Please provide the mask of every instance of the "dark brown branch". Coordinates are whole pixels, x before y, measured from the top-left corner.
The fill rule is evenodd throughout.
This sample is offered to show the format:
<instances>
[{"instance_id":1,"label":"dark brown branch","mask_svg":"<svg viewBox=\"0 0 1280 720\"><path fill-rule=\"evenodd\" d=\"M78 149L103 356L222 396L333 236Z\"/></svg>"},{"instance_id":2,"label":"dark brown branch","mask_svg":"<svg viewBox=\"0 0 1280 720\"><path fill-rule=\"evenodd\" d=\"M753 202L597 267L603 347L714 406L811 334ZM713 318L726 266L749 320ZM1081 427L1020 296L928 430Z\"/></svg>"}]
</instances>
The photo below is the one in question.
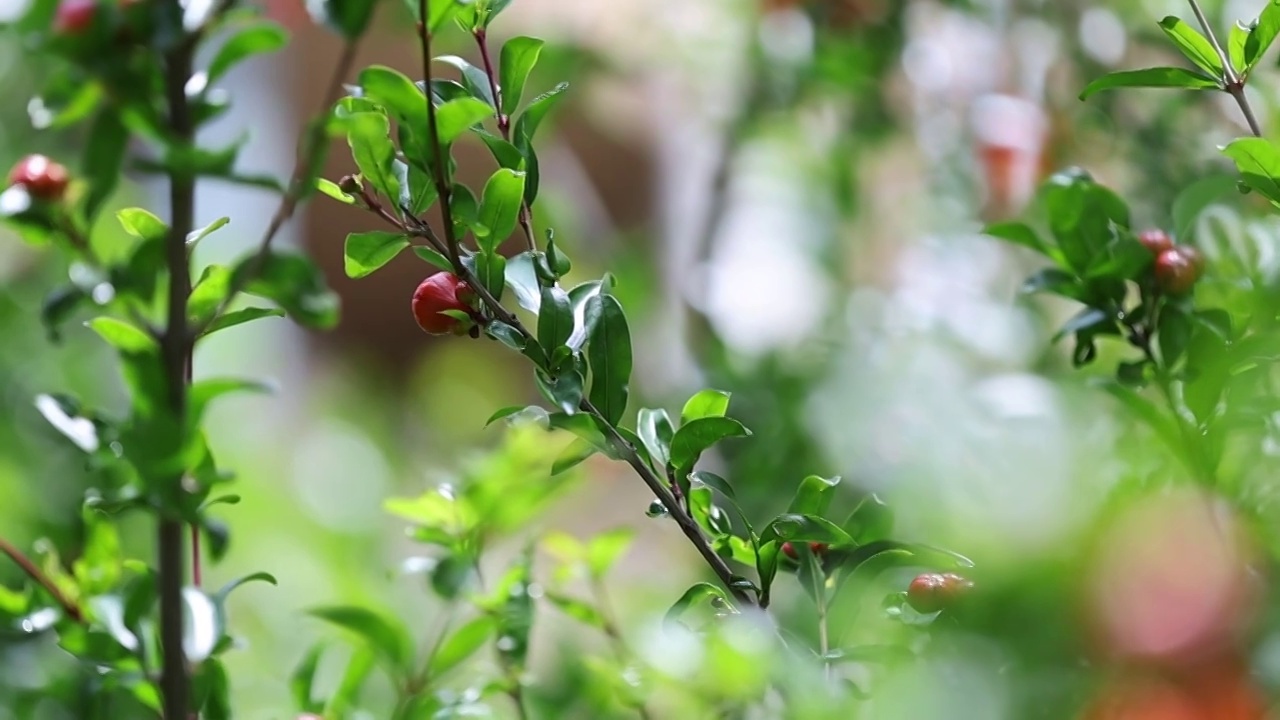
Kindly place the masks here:
<instances>
[{"instance_id":1,"label":"dark brown branch","mask_svg":"<svg viewBox=\"0 0 1280 720\"><path fill-rule=\"evenodd\" d=\"M424 92L428 122L428 138L433 156L432 166L434 182L439 200L444 228L444 235L446 254L455 269L462 269L459 246L460 242L454 227L451 206L452 189L445 174L446 156L440 142L435 105L432 100L431 83L432 78L431 67L432 60L430 30L427 26L430 4L429 0L418 0L419 15L421 19L418 28L422 59Z\"/></svg>"},{"instance_id":2,"label":"dark brown branch","mask_svg":"<svg viewBox=\"0 0 1280 720\"><path fill-rule=\"evenodd\" d=\"M169 281L166 328L160 342L170 411L177 422L185 417L192 345L187 328L187 305L191 287L189 256L186 240L195 225L195 177L188 169L171 169L169 182L170 226L165 252ZM159 517L157 530L158 574L162 663L160 686L165 719L184 720L190 712L190 681L183 645L184 625L185 543L183 520L166 508ZM195 141L195 122L185 88L193 72L194 41L189 39L173 49L165 57L165 93L169 114L169 129L176 143L189 147ZM170 487L169 499L174 505L182 492L183 476L179 474L166 479Z\"/></svg>"},{"instance_id":3,"label":"dark brown branch","mask_svg":"<svg viewBox=\"0 0 1280 720\"><path fill-rule=\"evenodd\" d=\"M505 141L510 142L510 124L511 118L503 112L501 90L491 59L488 47L486 30L479 28L474 33L494 102L496 118L501 136ZM521 206L519 210L518 219L529 251L536 251L536 243L532 228L532 208L522 199Z\"/></svg>"},{"instance_id":4,"label":"dark brown branch","mask_svg":"<svg viewBox=\"0 0 1280 720\"><path fill-rule=\"evenodd\" d=\"M24 554L4 538L0 538L0 551L7 556L27 574L31 579L48 593L67 615L78 623L83 623L85 619L79 607L69 599L45 573L32 561Z\"/></svg>"}]
</instances>

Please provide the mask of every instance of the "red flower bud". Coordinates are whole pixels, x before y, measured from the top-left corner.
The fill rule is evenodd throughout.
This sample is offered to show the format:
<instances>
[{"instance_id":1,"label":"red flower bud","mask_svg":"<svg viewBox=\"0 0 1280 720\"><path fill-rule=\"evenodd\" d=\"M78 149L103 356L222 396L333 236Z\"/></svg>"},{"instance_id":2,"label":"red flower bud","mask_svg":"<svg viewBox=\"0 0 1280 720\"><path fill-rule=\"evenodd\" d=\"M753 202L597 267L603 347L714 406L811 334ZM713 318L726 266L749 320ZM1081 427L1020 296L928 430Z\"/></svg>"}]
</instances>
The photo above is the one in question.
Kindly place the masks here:
<instances>
[{"instance_id":1,"label":"red flower bud","mask_svg":"<svg viewBox=\"0 0 1280 720\"><path fill-rule=\"evenodd\" d=\"M443 312L451 310L471 314L474 309L463 300L470 292L470 288L461 280L451 273L441 272L430 276L423 280L413 295L411 307L416 320L420 327L429 334L459 334L469 329L462 321Z\"/></svg>"},{"instance_id":2,"label":"red flower bud","mask_svg":"<svg viewBox=\"0 0 1280 720\"><path fill-rule=\"evenodd\" d=\"M22 185L32 197L41 200L60 200L69 184L69 175L65 167L43 155L33 154L25 157L12 168L9 175L9 185Z\"/></svg>"}]
</instances>

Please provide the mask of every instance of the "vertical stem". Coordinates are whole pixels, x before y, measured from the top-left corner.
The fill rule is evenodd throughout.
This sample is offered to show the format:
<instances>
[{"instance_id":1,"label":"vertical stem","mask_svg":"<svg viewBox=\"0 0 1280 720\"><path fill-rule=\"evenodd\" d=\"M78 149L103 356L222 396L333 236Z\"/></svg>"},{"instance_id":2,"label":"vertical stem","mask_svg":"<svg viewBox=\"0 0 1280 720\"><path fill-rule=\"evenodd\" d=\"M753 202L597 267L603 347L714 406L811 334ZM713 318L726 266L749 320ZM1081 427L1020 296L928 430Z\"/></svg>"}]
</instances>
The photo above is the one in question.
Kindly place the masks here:
<instances>
[{"instance_id":1,"label":"vertical stem","mask_svg":"<svg viewBox=\"0 0 1280 720\"><path fill-rule=\"evenodd\" d=\"M1188 0L1190 6L1205 35L1218 56L1223 66L1223 80L1226 90L1233 98L1240 108L1253 135L1263 137L1261 126L1247 97L1245 86L1245 80L1238 75L1231 63L1229 55L1225 52L1218 39L1202 8L1197 0Z\"/></svg>"},{"instance_id":2,"label":"vertical stem","mask_svg":"<svg viewBox=\"0 0 1280 720\"><path fill-rule=\"evenodd\" d=\"M434 156L432 164L434 181L440 205L447 251L449 259L456 271L462 268L458 239L454 229L451 207L451 188L445 173L445 165L447 161L440 142L435 107L432 100L431 85L431 61L430 30L426 24L429 17L430 0L418 0L419 15L421 19L418 27L421 50L426 107L428 119L428 137Z\"/></svg>"},{"instance_id":3,"label":"vertical stem","mask_svg":"<svg viewBox=\"0 0 1280 720\"><path fill-rule=\"evenodd\" d=\"M161 349L171 412L175 422L181 422L186 411L191 345L187 325L187 305L191 282L186 238L194 227L195 179L190 172L171 169L169 193L171 219L165 254L169 278L167 321ZM157 532L160 620L160 636L163 661L161 676L164 716L168 720L185 720L190 712L189 678L183 646L184 622L183 590L185 570L184 523L172 510L161 509ZM192 73L194 43L187 38L165 56L165 91L169 114L169 128L176 142L188 147L195 142L195 126L185 88ZM168 479L171 484L170 503L182 493L183 476L179 475Z\"/></svg>"},{"instance_id":4,"label":"vertical stem","mask_svg":"<svg viewBox=\"0 0 1280 720\"><path fill-rule=\"evenodd\" d=\"M476 40L495 105L495 111L498 127L503 140L510 142L510 116L503 112L501 89L492 63L487 41L487 34L484 28L474 30L474 36ZM532 229L532 210L523 200L517 217L529 250L536 251L536 243Z\"/></svg>"}]
</instances>

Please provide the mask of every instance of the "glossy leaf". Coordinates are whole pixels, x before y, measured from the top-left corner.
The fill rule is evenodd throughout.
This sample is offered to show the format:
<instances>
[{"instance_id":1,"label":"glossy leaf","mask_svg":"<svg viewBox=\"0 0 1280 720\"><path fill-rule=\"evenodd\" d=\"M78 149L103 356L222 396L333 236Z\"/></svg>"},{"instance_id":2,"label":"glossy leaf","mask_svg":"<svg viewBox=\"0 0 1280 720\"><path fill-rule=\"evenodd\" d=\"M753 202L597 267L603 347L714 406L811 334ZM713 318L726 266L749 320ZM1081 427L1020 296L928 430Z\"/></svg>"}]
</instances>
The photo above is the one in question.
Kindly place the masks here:
<instances>
[{"instance_id":1,"label":"glossy leaf","mask_svg":"<svg viewBox=\"0 0 1280 720\"><path fill-rule=\"evenodd\" d=\"M1224 71L1221 58L1206 37L1180 18L1169 16L1160 21L1160 27L1174 44L1185 56L1209 75L1215 77L1223 77Z\"/></svg>"},{"instance_id":2,"label":"glossy leaf","mask_svg":"<svg viewBox=\"0 0 1280 720\"><path fill-rule=\"evenodd\" d=\"M704 389L693 395L685 404L681 413L681 425L683 426L695 420L711 417L721 417L726 414L731 397L730 393L711 389Z\"/></svg>"},{"instance_id":3,"label":"glossy leaf","mask_svg":"<svg viewBox=\"0 0 1280 720\"><path fill-rule=\"evenodd\" d=\"M1255 26L1248 34L1242 53L1245 71L1251 70L1261 59L1280 33L1280 3L1276 0L1269 0L1257 19Z\"/></svg>"},{"instance_id":4,"label":"glossy leaf","mask_svg":"<svg viewBox=\"0 0 1280 720\"><path fill-rule=\"evenodd\" d=\"M840 477L825 478L817 475L810 475L802 480L788 508L788 513L804 515L824 515L827 511L834 496L834 492L840 481Z\"/></svg>"},{"instance_id":5,"label":"glossy leaf","mask_svg":"<svg viewBox=\"0 0 1280 720\"><path fill-rule=\"evenodd\" d=\"M358 77L358 83L365 97L369 98L385 108L398 122L416 131L426 127L427 121L426 98L421 89L407 77L394 69L380 65L373 65L362 70Z\"/></svg>"},{"instance_id":6,"label":"glossy leaf","mask_svg":"<svg viewBox=\"0 0 1280 720\"><path fill-rule=\"evenodd\" d=\"M500 70L499 75L502 94L502 113L509 116L517 110L529 75L536 64L544 44L541 39L519 36L510 39L502 47L500 58Z\"/></svg>"},{"instance_id":7,"label":"glossy leaf","mask_svg":"<svg viewBox=\"0 0 1280 720\"><path fill-rule=\"evenodd\" d=\"M353 157L364 179L372 188L387 198L396 199L400 197L399 182L394 172L395 148L389 136L390 126L386 116L373 112L354 113L346 119L346 130Z\"/></svg>"},{"instance_id":8,"label":"glossy leaf","mask_svg":"<svg viewBox=\"0 0 1280 720\"><path fill-rule=\"evenodd\" d=\"M103 316L89 321L85 324L97 333L101 338L120 351L127 354L147 353L157 351L159 346L155 338L135 326L124 321L111 317Z\"/></svg>"},{"instance_id":9,"label":"glossy leaf","mask_svg":"<svg viewBox=\"0 0 1280 720\"><path fill-rule=\"evenodd\" d=\"M1280 204L1280 152L1274 144L1263 138L1250 137L1237 139L1224 147L1222 152L1235 163L1247 185L1275 204Z\"/></svg>"},{"instance_id":10,"label":"glossy leaf","mask_svg":"<svg viewBox=\"0 0 1280 720\"><path fill-rule=\"evenodd\" d=\"M202 332L201 337L209 335L215 332L266 317L285 317L285 311L273 308L249 307L223 314L213 320Z\"/></svg>"},{"instance_id":11,"label":"glossy leaf","mask_svg":"<svg viewBox=\"0 0 1280 720\"><path fill-rule=\"evenodd\" d=\"M853 545L852 538L842 529L830 521L818 516L787 513L779 516L770 522L762 532L760 538L761 543L779 540L794 542L819 542L834 546Z\"/></svg>"},{"instance_id":12,"label":"glossy leaf","mask_svg":"<svg viewBox=\"0 0 1280 720\"><path fill-rule=\"evenodd\" d=\"M127 233L144 241L164 241L167 237L169 228L166 224L153 214L141 208L127 208L117 212L117 217L121 225Z\"/></svg>"},{"instance_id":13,"label":"glossy leaf","mask_svg":"<svg viewBox=\"0 0 1280 720\"><path fill-rule=\"evenodd\" d=\"M678 471L691 469L703 452L721 440L728 438L749 436L750 432L739 422L730 418L720 417L705 417L681 426L676 432L671 442L670 465Z\"/></svg>"},{"instance_id":14,"label":"glossy leaf","mask_svg":"<svg viewBox=\"0 0 1280 720\"><path fill-rule=\"evenodd\" d=\"M202 273L195 285L188 299L188 315L195 326L202 326L211 321L214 312L218 310L226 299L231 288L232 272L222 265L209 265Z\"/></svg>"},{"instance_id":15,"label":"glossy leaf","mask_svg":"<svg viewBox=\"0 0 1280 720\"><path fill-rule=\"evenodd\" d=\"M532 141L540 125L552 109L559 103L568 87L568 83L560 83L556 87L532 100L524 112L516 121L513 133L513 142L517 148L529 158L531 154Z\"/></svg>"},{"instance_id":16,"label":"glossy leaf","mask_svg":"<svg viewBox=\"0 0 1280 720\"><path fill-rule=\"evenodd\" d=\"M564 345L574 330L573 314L567 293L559 287L542 288L540 308L538 316L537 333L538 342L549 352Z\"/></svg>"},{"instance_id":17,"label":"glossy leaf","mask_svg":"<svg viewBox=\"0 0 1280 720\"><path fill-rule=\"evenodd\" d=\"M478 222L488 231L482 236L478 236L480 247L487 251L494 251L515 229L523 201L525 175L502 167L489 178L484 188L478 211Z\"/></svg>"},{"instance_id":18,"label":"glossy leaf","mask_svg":"<svg viewBox=\"0 0 1280 720\"><path fill-rule=\"evenodd\" d=\"M364 643L385 661L397 672L408 672L412 658L412 651L406 630L395 621L369 609L355 606L331 606L312 609L308 614L351 632L361 638Z\"/></svg>"},{"instance_id":19,"label":"glossy leaf","mask_svg":"<svg viewBox=\"0 0 1280 720\"><path fill-rule=\"evenodd\" d=\"M504 256L496 253L482 253L475 254L475 273L477 278L493 296L497 300L501 301L505 285L505 272L506 260Z\"/></svg>"},{"instance_id":20,"label":"glossy leaf","mask_svg":"<svg viewBox=\"0 0 1280 720\"><path fill-rule=\"evenodd\" d=\"M894 513L879 496L873 493L863 498L844 523L843 528L859 545L877 540L886 539L891 534L894 522Z\"/></svg>"},{"instance_id":21,"label":"glossy leaf","mask_svg":"<svg viewBox=\"0 0 1280 720\"><path fill-rule=\"evenodd\" d=\"M585 311L587 326L592 328L586 352L591 374L590 401L610 424L616 425L625 412L629 394L629 385L632 368L632 349L629 328L622 306L612 295L596 294L587 302Z\"/></svg>"},{"instance_id":22,"label":"glossy leaf","mask_svg":"<svg viewBox=\"0 0 1280 720\"><path fill-rule=\"evenodd\" d=\"M664 409L643 408L639 411L637 421L637 433L653 461L659 468L669 465L671 443L674 436L674 429L667 413Z\"/></svg>"},{"instance_id":23,"label":"glossy leaf","mask_svg":"<svg viewBox=\"0 0 1280 720\"><path fill-rule=\"evenodd\" d=\"M493 617L482 615L471 620L454 631L443 641L428 665L428 675L434 679L459 665L480 650L492 637L497 629L497 623Z\"/></svg>"},{"instance_id":24,"label":"glossy leaf","mask_svg":"<svg viewBox=\"0 0 1280 720\"><path fill-rule=\"evenodd\" d=\"M240 262L234 272L236 282L244 282L245 292L273 300L301 325L318 329L329 329L337 324L339 309L338 297L327 287L323 274L309 259L302 255L283 251L271 251L259 265L252 256ZM241 277L254 276L245 282Z\"/></svg>"},{"instance_id":25,"label":"glossy leaf","mask_svg":"<svg viewBox=\"0 0 1280 720\"><path fill-rule=\"evenodd\" d=\"M480 123L492 114L492 108L482 101L474 98L462 98L444 103L437 110L437 125L440 144L445 147L449 146L470 128Z\"/></svg>"},{"instance_id":26,"label":"glossy leaf","mask_svg":"<svg viewBox=\"0 0 1280 720\"><path fill-rule=\"evenodd\" d=\"M695 606L703 603L716 602L732 607L729 599L719 587L705 582L700 582L690 587L667 612L664 619L665 623L670 624L678 622L682 616Z\"/></svg>"},{"instance_id":27,"label":"glossy leaf","mask_svg":"<svg viewBox=\"0 0 1280 720\"><path fill-rule=\"evenodd\" d=\"M344 250L344 268L347 275L352 278L362 278L377 270L392 260L411 243L405 234L382 231L369 231L349 234L346 239Z\"/></svg>"},{"instance_id":28,"label":"glossy leaf","mask_svg":"<svg viewBox=\"0 0 1280 720\"><path fill-rule=\"evenodd\" d=\"M488 77L485 71L473 65L465 59L455 55L448 55L435 58L436 61L450 65L459 71L463 86L471 97L481 101L487 105L486 116L492 115L496 106Z\"/></svg>"},{"instance_id":29,"label":"glossy leaf","mask_svg":"<svg viewBox=\"0 0 1280 720\"><path fill-rule=\"evenodd\" d=\"M581 438L577 438L555 458L552 464L551 475L555 476L563 473L575 467L589 458L597 452L597 446Z\"/></svg>"},{"instance_id":30,"label":"glossy leaf","mask_svg":"<svg viewBox=\"0 0 1280 720\"><path fill-rule=\"evenodd\" d=\"M532 256L527 252L523 252L509 259L506 267L505 276L507 285L514 293L517 303L524 309L534 313L539 311L541 303L541 288L536 275Z\"/></svg>"},{"instance_id":31,"label":"glossy leaf","mask_svg":"<svg viewBox=\"0 0 1280 720\"><path fill-rule=\"evenodd\" d=\"M1194 71L1181 68L1158 67L1139 70L1114 72L1091 81L1080 94L1080 99L1084 100L1099 92L1120 88L1176 88L1197 90L1210 89L1217 89L1221 86L1216 79Z\"/></svg>"},{"instance_id":32,"label":"glossy leaf","mask_svg":"<svg viewBox=\"0 0 1280 720\"><path fill-rule=\"evenodd\" d=\"M276 52L284 48L288 42L288 33L280 26L274 23L262 23L239 30L225 42L212 59L206 71L208 84L213 84L233 67L251 56Z\"/></svg>"}]
</instances>

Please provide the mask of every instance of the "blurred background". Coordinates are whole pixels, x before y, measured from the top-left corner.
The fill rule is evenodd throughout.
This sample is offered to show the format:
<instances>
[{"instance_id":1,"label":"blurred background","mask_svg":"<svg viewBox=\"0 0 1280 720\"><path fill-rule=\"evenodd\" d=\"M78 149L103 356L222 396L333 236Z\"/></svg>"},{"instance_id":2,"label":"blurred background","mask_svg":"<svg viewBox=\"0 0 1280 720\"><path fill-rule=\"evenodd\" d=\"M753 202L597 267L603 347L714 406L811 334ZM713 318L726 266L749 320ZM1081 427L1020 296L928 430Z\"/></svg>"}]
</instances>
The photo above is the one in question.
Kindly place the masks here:
<instances>
[{"instance_id":1,"label":"blurred background","mask_svg":"<svg viewBox=\"0 0 1280 720\"><path fill-rule=\"evenodd\" d=\"M1019 298L1017 289L1037 261L980 234L983 223L1022 215L1048 172L1078 164L1131 201L1137 226L1174 227L1175 200L1190 185L1218 180L1230 170L1215 148L1247 131L1226 97L1143 90L1076 100L1087 81L1110 70L1183 63L1165 43L1155 20L1189 11L1180 0L517 0L493 31L548 39L533 89L571 83L541 156L544 187L536 217L574 257L573 281L613 272L636 339L633 406L678 406L704 385L733 392L731 412L756 433L705 462L734 481L747 513L763 519L781 510L805 474L843 475L841 504L874 490L896 510L899 536L968 554L991 598L981 634L959 635L878 686L865 718L1069 718L1129 665L1100 660L1085 628L1140 655L1158 655L1231 635L1258 605L1227 568L1272 551L1260 532L1224 534L1222 523L1264 520L1276 493L1262 480L1239 491L1258 511L1245 518L1187 490L1139 512L1119 507L1116 491L1179 483L1182 470L1122 409L1070 367L1069 348L1050 341L1070 305ZM330 632L300 612L319 603L368 602L427 632L438 613L410 561L419 552L383 505L388 498L417 495L463 471L523 473L536 484L567 439L483 426L495 408L538 399L523 361L495 343L424 336L414 324L408 300L427 267L407 253L373 278L353 282L342 275L342 240L370 223L360 211L319 198L289 226L280 240L310 250L344 300L338 330L314 336L278 319L219 334L198 352L196 375L269 376L279 389L273 397L239 396L215 408L209 432L244 501L221 512L231 531L230 555L206 571L211 585L260 569L275 574L280 586L248 585L231 601L232 624L250 643L229 659L239 718L286 718L289 673L313 640ZM80 456L37 413L33 396L56 389L111 407L124 399L110 354L75 324L53 345L38 321L45 289L74 268L0 236L0 534L22 548L45 538L66 557L76 556L78 507L89 479ZM582 537L625 524L640 534L609 582L620 616L639 629L704 572L672 524L643 516L650 497L625 467L597 457L579 468L525 535L509 538L492 560L498 566L530 535L556 530ZM288 175L298 129L320 100L338 42L311 24L300 0L269 0L268 12L291 30L295 43L286 54L253 61L224 79L237 104L211 133L224 142L251 133L243 171ZM1280 685L1280 639L1260 620L1241 639L1195 657L1219 658L1188 693L1238 703L1216 714L1150 714L1152 718L1252 718L1252 695ZM0 40L0 160L38 151L74 164L78 137L34 132L27 103L41 70L15 37ZM206 183L200 189L198 225L229 214L233 223L200 247L201 262L228 261L254 244L277 201L263 192ZM1192 238L1211 256L1274 263L1280 226L1243 199L1226 199ZM18 716L11 701L66 670L44 647L0 641L0 717L75 717L50 703ZM383 63L412 74L417 61L404 7L386 2L357 63ZM546 611L535 634L534 677L554 678L575 625ZM1204 3L1218 29L1257 15L1266 0ZM1272 126L1276 79L1272 61L1250 83L1265 126ZM456 151L463 179L482 183L490 163L477 142ZM778 613L804 621L813 612L797 589L782 589ZM115 202L160 207L158 189L136 181ZM147 553L148 527L125 524L126 544ZM348 155L333 152L325 177L351 172ZM443 49L471 58L475 50L454 35ZM1280 449L1259 444L1259 476ZM18 569L0 563L0 583L19 584ZM855 628L873 638L893 632L870 621ZM1173 596L1184 613L1153 614ZM322 666L321 682L335 682L338 662ZM1115 367L1104 346L1099 373Z\"/></svg>"}]
</instances>

